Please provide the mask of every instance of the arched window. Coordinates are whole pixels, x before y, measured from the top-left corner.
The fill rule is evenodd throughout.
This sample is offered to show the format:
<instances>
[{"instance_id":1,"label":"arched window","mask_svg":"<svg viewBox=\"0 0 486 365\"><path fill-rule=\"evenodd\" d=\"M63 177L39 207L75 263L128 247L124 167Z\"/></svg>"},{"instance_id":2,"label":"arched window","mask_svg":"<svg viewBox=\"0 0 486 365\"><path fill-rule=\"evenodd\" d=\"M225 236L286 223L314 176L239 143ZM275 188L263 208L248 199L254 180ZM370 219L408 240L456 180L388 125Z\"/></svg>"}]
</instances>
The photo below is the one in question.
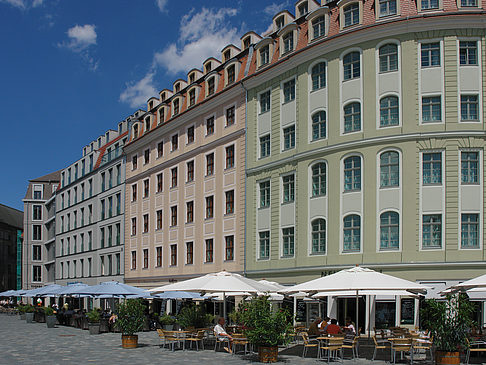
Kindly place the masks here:
<instances>
[{"instance_id":1,"label":"arched window","mask_svg":"<svg viewBox=\"0 0 486 365\"><path fill-rule=\"evenodd\" d=\"M317 90L326 86L326 77L325 79L326 66L325 62L321 62L312 67L311 73L312 81L312 91Z\"/></svg>"},{"instance_id":2,"label":"arched window","mask_svg":"<svg viewBox=\"0 0 486 365\"><path fill-rule=\"evenodd\" d=\"M360 251L360 227L361 223L360 220L360 216L356 215L349 215L343 218L343 240L344 238L343 247L343 252L353 252Z\"/></svg>"},{"instance_id":3,"label":"arched window","mask_svg":"<svg viewBox=\"0 0 486 365\"><path fill-rule=\"evenodd\" d=\"M348 80L361 77L360 76L360 53L356 51L352 52L351 52L344 56L343 60L344 78L345 81Z\"/></svg>"},{"instance_id":4,"label":"arched window","mask_svg":"<svg viewBox=\"0 0 486 365\"><path fill-rule=\"evenodd\" d=\"M312 221L311 226L312 224L312 246L311 250L312 254L324 254L326 251L326 221L321 218Z\"/></svg>"},{"instance_id":5,"label":"arched window","mask_svg":"<svg viewBox=\"0 0 486 365\"><path fill-rule=\"evenodd\" d=\"M390 43L384 45L379 48L379 58L380 72L384 72L397 71L398 69L398 45Z\"/></svg>"},{"instance_id":6,"label":"arched window","mask_svg":"<svg viewBox=\"0 0 486 365\"><path fill-rule=\"evenodd\" d=\"M346 191L361 190L361 158L358 156L350 156L344 160L344 190Z\"/></svg>"},{"instance_id":7,"label":"arched window","mask_svg":"<svg viewBox=\"0 0 486 365\"><path fill-rule=\"evenodd\" d=\"M320 111L315 113L312 117L312 140L316 140L326 138L326 115L325 111Z\"/></svg>"},{"instance_id":8,"label":"arched window","mask_svg":"<svg viewBox=\"0 0 486 365\"><path fill-rule=\"evenodd\" d=\"M390 212L385 212L380 215L380 250L393 250L399 248L399 214L395 212L389 211Z\"/></svg>"},{"instance_id":9,"label":"arched window","mask_svg":"<svg viewBox=\"0 0 486 365\"><path fill-rule=\"evenodd\" d=\"M312 165L312 196L321 196L326 195L326 164L322 162Z\"/></svg>"},{"instance_id":10,"label":"arched window","mask_svg":"<svg viewBox=\"0 0 486 365\"><path fill-rule=\"evenodd\" d=\"M392 151L388 152L385 152L380 155L380 187L388 187L399 186L399 156L398 152Z\"/></svg>"},{"instance_id":11,"label":"arched window","mask_svg":"<svg viewBox=\"0 0 486 365\"><path fill-rule=\"evenodd\" d=\"M398 97L394 96L383 97L380 101L380 127L395 126L399 124L399 106Z\"/></svg>"},{"instance_id":12,"label":"arched window","mask_svg":"<svg viewBox=\"0 0 486 365\"><path fill-rule=\"evenodd\" d=\"M344 133L349 133L359 131L361 130L361 117L360 102L352 102L354 103L347 104L344 108Z\"/></svg>"}]
</instances>

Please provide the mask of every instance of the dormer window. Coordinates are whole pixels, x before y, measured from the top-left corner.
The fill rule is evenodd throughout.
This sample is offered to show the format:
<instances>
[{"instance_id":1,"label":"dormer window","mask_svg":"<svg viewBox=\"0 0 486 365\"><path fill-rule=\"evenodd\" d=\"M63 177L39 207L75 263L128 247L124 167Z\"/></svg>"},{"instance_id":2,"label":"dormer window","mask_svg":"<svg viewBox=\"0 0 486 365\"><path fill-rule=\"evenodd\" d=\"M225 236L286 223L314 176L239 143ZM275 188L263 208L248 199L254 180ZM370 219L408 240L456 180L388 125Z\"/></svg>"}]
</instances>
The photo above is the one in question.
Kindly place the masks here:
<instances>
[{"instance_id":1,"label":"dormer window","mask_svg":"<svg viewBox=\"0 0 486 365\"><path fill-rule=\"evenodd\" d=\"M174 116L179 114L180 109L179 100L180 99L175 99L173 102L173 114Z\"/></svg>"},{"instance_id":2,"label":"dormer window","mask_svg":"<svg viewBox=\"0 0 486 365\"><path fill-rule=\"evenodd\" d=\"M159 123L163 123L165 120L165 110L164 108L160 108L159 111Z\"/></svg>"},{"instance_id":3,"label":"dormer window","mask_svg":"<svg viewBox=\"0 0 486 365\"><path fill-rule=\"evenodd\" d=\"M276 26L277 30L281 30L279 29L283 28L284 24L284 16L282 16L277 19L276 20Z\"/></svg>"},{"instance_id":4,"label":"dormer window","mask_svg":"<svg viewBox=\"0 0 486 365\"><path fill-rule=\"evenodd\" d=\"M166 97L166 93L164 91L161 95L161 100L162 102L165 101Z\"/></svg>"},{"instance_id":5,"label":"dormer window","mask_svg":"<svg viewBox=\"0 0 486 365\"><path fill-rule=\"evenodd\" d=\"M138 128L138 124L135 124L133 127L133 137L134 139L138 138L138 132L139 134Z\"/></svg>"},{"instance_id":6,"label":"dormer window","mask_svg":"<svg viewBox=\"0 0 486 365\"><path fill-rule=\"evenodd\" d=\"M299 15L302 16L306 15L308 12L308 5L307 1L305 2L300 5L299 5L298 9L299 11Z\"/></svg>"},{"instance_id":7,"label":"dormer window","mask_svg":"<svg viewBox=\"0 0 486 365\"><path fill-rule=\"evenodd\" d=\"M209 79L208 78L207 84L208 90L207 95L209 96L213 94L214 94L215 90L215 78L213 77Z\"/></svg>"},{"instance_id":8,"label":"dormer window","mask_svg":"<svg viewBox=\"0 0 486 365\"><path fill-rule=\"evenodd\" d=\"M206 64L205 68L205 72L208 73L212 70L212 66L210 61L209 63Z\"/></svg>"},{"instance_id":9,"label":"dormer window","mask_svg":"<svg viewBox=\"0 0 486 365\"><path fill-rule=\"evenodd\" d=\"M269 45L265 46L260 49L260 66L265 65L269 63L269 57L270 49Z\"/></svg>"},{"instance_id":10,"label":"dormer window","mask_svg":"<svg viewBox=\"0 0 486 365\"><path fill-rule=\"evenodd\" d=\"M150 101L149 104L149 109L150 111L153 107L153 101Z\"/></svg>"},{"instance_id":11,"label":"dormer window","mask_svg":"<svg viewBox=\"0 0 486 365\"><path fill-rule=\"evenodd\" d=\"M150 129L150 116L148 116L145 120L145 132L148 132Z\"/></svg>"},{"instance_id":12,"label":"dormer window","mask_svg":"<svg viewBox=\"0 0 486 365\"><path fill-rule=\"evenodd\" d=\"M290 52L294 49L294 40L293 31L291 31L287 33L282 37L283 45L283 52L284 54Z\"/></svg>"},{"instance_id":13,"label":"dormer window","mask_svg":"<svg viewBox=\"0 0 486 365\"><path fill-rule=\"evenodd\" d=\"M189 105L191 106L195 105L196 97L196 91L197 90L193 89L189 91Z\"/></svg>"},{"instance_id":14,"label":"dormer window","mask_svg":"<svg viewBox=\"0 0 486 365\"><path fill-rule=\"evenodd\" d=\"M180 85L178 82L175 86L175 91L177 94L180 90Z\"/></svg>"},{"instance_id":15,"label":"dormer window","mask_svg":"<svg viewBox=\"0 0 486 365\"><path fill-rule=\"evenodd\" d=\"M250 47L251 42L251 38L250 37L246 37L248 38L244 39L243 44L244 49L246 49Z\"/></svg>"},{"instance_id":16,"label":"dormer window","mask_svg":"<svg viewBox=\"0 0 486 365\"><path fill-rule=\"evenodd\" d=\"M344 20L344 27L347 27L359 24L360 20L360 16L359 3L355 2L348 5L343 8Z\"/></svg>"},{"instance_id":17,"label":"dormer window","mask_svg":"<svg viewBox=\"0 0 486 365\"><path fill-rule=\"evenodd\" d=\"M231 57L231 53L230 50L226 50L228 51L225 51L223 56L224 62L228 61Z\"/></svg>"},{"instance_id":18,"label":"dormer window","mask_svg":"<svg viewBox=\"0 0 486 365\"><path fill-rule=\"evenodd\" d=\"M235 81L235 65L233 64L227 68L227 83L228 85L234 83Z\"/></svg>"},{"instance_id":19,"label":"dormer window","mask_svg":"<svg viewBox=\"0 0 486 365\"><path fill-rule=\"evenodd\" d=\"M315 39L325 35L325 16L320 16L318 17L312 21L313 37L313 39Z\"/></svg>"},{"instance_id":20,"label":"dormer window","mask_svg":"<svg viewBox=\"0 0 486 365\"><path fill-rule=\"evenodd\" d=\"M195 79L195 74L193 73L192 72L189 76L189 82L190 84L194 83Z\"/></svg>"}]
</instances>

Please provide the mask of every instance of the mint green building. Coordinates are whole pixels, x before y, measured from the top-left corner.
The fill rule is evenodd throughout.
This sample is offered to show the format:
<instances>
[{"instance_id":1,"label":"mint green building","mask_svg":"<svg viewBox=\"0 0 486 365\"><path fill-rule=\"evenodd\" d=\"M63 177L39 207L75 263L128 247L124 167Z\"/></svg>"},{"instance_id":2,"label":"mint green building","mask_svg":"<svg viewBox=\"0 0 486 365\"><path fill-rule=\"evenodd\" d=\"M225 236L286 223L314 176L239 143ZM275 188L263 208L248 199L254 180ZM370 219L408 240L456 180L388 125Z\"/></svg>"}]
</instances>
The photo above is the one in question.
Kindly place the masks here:
<instances>
[{"instance_id":1,"label":"mint green building","mask_svg":"<svg viewBox=\"0 0 486 365\"><path fill-rule=\"evenodd\" d=\"M296 18L286 11L274 16L273 33L256 43L252 75L243 83L248 92L246 219L246 251L245 270L249 277L274 280L283 284L296 284L357 264L431 286L429 297L452 284L484 274L486 268L484 240L484 103L485 31L479 3L466 8L466 2L380 1L373 7L361 1L342 0L299 13L303 0L296 4ZM416 299L412 308L413 319L404 319L400 312L406 308L397 301L394 324L416 324L419 303ZM367 301L360 310L366 311L366 326L375 327L374 313L385 309L377 302ZM342 316L349 311L347 301L328 300L327 313Z\"/></svg>"}]
</instances>

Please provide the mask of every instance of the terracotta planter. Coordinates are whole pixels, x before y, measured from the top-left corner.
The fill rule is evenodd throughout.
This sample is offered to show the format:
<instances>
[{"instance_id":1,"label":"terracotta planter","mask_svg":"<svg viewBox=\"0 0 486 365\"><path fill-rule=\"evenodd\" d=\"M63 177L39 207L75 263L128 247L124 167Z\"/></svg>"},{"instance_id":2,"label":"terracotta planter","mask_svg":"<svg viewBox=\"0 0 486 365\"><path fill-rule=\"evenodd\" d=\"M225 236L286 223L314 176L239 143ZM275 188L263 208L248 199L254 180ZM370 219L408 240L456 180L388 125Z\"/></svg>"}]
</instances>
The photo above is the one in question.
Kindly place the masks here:
<instances>
[{"instance_id":1,"label":"terracotta planter","mask_svg":"<svg viewBox=\"0 0 486 365\"><path fill-rule=\"evenodd\" d=\"M272 363L277 362L278 354L278 348L277 346L269 347L260 346L258 349L259 359L260 362L267 363Z\"/></svg>"},{"instance_id":2,"label":"terracotta planter","mask_svg":"<svg viewBox=\"0 0 486 365\"><path fill-rule=\"evenodd\" d=\"M138 345L138 335L123 335L121 336L122 340L122 347L125 348L136 348Z\"/></svg>"},{"instance_id":3,"label":"terracotta planter","mask_svg":"<svg viewBox=\"0 0 486 365\"><path fill-rule=\"evenodd\" d=\"M436 364L439 365L459 365L460 363L460 352L435 351L435 356Z\"/></svg>"}]
</instances>

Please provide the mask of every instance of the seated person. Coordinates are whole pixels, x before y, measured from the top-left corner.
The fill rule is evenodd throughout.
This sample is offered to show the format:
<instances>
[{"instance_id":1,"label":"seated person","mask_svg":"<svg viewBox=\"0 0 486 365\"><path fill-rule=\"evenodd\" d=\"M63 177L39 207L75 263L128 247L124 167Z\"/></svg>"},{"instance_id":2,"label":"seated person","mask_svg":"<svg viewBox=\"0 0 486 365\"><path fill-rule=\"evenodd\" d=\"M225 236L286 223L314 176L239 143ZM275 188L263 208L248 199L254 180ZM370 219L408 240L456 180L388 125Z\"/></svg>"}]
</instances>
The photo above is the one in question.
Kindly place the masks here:
<instances>
[{"instance_id":1,"label":"seated person","mask_svg":"<svg viewBox=\"0 0 486 365\"><path fill-rule=\"evenodd\" d=\"M229 342L229 349L228 347L224 347L225 351L231 353L233 338L226 332L224 328L225 320L222 316L218 320L218 324L215 326L213 330L217 339L221 341L223 341L227 339Z\"/></svg>"},{"instance_id":2,"label":"seated person","mask_svg":"<svg viewBox=\"0 0 486 365\"><path fill-rule=\"evenodd\" d=\"M311 323L307 332L310 338L311 337L316 337L320 335L321 333L318 327L318 326L322 320L321 319L320 317L317 317L314 322Z\"/></svg>"},{"instance_id":3,"label":"seated person","mask_svg":"<svg viewBox=\"0 0 486 365\"><path fill-rule=\"evenodd\" d=\"M345 333L348 334L352 335L356 335L356 330L354 324L351 320L351 318L347 317L345 323L346 324L344 328L345 329Z\"/></svg>"},{"instance_id":4,"label":"seated person","mask_svg":"<svg viewBox=\"0 0 486 365\"><path fill-rule=\"evenodd\" d=\"M325 332L327 328L330 323L330 319L327 315L323 320L318 326L319 330L323 333Z\"/></svg>"},{"instance_id":5,"label":"seated person","mask_svg":"<svg viewBox=\"0 0 486 365\"><path fill-rule=\"evenodd\" d=\"M340 334L342 333L341 329L337 324L337 320L335 319L331 319L331 324L328 325L326 331L327 334L335 335Z\"/></svg>"}]
</instances>

